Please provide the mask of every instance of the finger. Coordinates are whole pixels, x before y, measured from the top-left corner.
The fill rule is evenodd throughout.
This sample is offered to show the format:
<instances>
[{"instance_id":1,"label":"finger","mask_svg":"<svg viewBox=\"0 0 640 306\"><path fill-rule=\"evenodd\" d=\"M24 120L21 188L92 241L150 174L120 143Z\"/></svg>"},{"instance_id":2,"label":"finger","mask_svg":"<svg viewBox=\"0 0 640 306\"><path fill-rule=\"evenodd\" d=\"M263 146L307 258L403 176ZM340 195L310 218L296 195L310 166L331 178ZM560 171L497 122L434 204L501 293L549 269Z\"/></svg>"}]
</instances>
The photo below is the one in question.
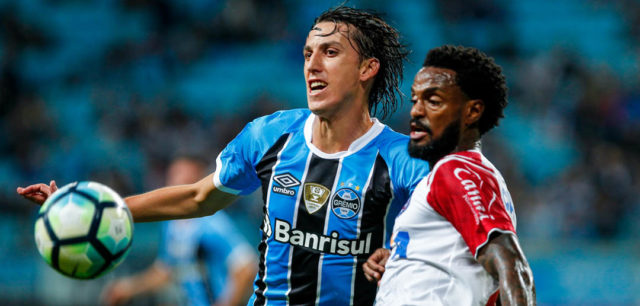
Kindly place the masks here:
<instances>
[{"instance_id":1,"label":"finger","mask_svg":"<svg viewBox=\"0 0 640 306\"><path fill-rule=\"evenodd\" d=\"M33 199L38 198L44 196L39 192L33 192L29 193L22 193L21 196L27 199Z\"/></svg>"},{"instance_id":2,"label":"finger","mask_svg":"<svg viewBox=\"0 0 640 306\"><path fill-rule=\"evenodd\" d=\"M367 280L371 282L372 281L375 279L370 275L374 273L373 272L368 266L367 263L364 263L363 266L363 271Z\"/></svg>"},{"instance_id":3,"label":"finger","mask_svg":"<svg viewBox=\"0 0 640 306\"><path fill-rule=\"evenodd\" d=\"M20 188L22 189L22 193L20 194L26 194L36 192L42 192L43 189L48 188L46 189L50 188L46 185L41 183L40 184L36 184L28 186L24 188Z\"/></svg>"},{"instance_id":4,"label":"finger","mask_svg":"<svg viewBox=\"0 0 640 306\"><path fill-rule=\"evenodd\" d=\"M30 192L25 192L21 193L21 196L26 199L40 205L44 203L48 197L48 196L43 193L39 191L35 191L35 192L28 193Z\"/></svg>"},{"instance_id":5,"label":"finger","mask_svg":"<svg viewBox=\"0 0 640 306\"><path fill-rule=\"evenodd\" d=\"M373 282L374 280L372 277L365 273L365 278L368 280L366 281Z\"/></svg>"},{"instance_id":6,"label":"finger","mask_svg":"<svg viewBox=\"0 0 640 306\"><path fill-rule=\"evenodd\" d=\"M372 260L371 258L364 264L368 265L368 268L378 272L384 272L384 266L378 263L378 261L374 260Z\"/></svg>"},{"instance_id":7,"label":"finger","mask_svg":"<svg viewBox=\"0 0 640 306\"><path fill-rule=\"evenodd\" d=\"M366 278L371 282L372 282L375 280L379 280L381 275L365 263L364 265L363 263L363 270Z\"/></svg>"},{"instance_id":8,"label":"finger","mask_svg":"<svg viewBox=\"0 0 640 306\"><path fill-rule=\"evenodd\" d=\"M53 192L57 191L58 188L56 184L55 180L51 180L50 183L51 192Z\"/></svg>"},{"instance_id":9,"label":"finger","mask_svg":"<svg viewBox=\"0 0 640 306\"><path fill-rule=\"evenodd\" d=\"M385 266L387 262L389 257L387 257L383 258L380 262L380 266L381 265L384 267Z\"/></svg>"},{"instance_id":10,"label":"finger","mask_svg":"<svg viewBox=\"0 0 640 306\"><path fill-rule=\"evenodd\" d=\"M17 192L22 195L26 194L35 190L37 190L35 186L33 185L25 187L19 187L17 188Z\"/></svg>"},{"instance_id":11,"label":"finger","mask_svg":"<svg viewBox=\"0 0 640 306\"><path fill-rule=\"evenodd\" d=\"M371 274L365 273L365 278L370 282L374 282L380 280L380 275L376 273Z\"/></svg>"},{"instance_id":12,"label":"finger","mask_svg":"<svg viewBox=\"0 0 640 306\"><path fill-rule=\"evenodd\" d=\"M42 204L46 201L45 197L41 196L25 196L26 199L37 204Z\"/></svg>"}]
</instances>

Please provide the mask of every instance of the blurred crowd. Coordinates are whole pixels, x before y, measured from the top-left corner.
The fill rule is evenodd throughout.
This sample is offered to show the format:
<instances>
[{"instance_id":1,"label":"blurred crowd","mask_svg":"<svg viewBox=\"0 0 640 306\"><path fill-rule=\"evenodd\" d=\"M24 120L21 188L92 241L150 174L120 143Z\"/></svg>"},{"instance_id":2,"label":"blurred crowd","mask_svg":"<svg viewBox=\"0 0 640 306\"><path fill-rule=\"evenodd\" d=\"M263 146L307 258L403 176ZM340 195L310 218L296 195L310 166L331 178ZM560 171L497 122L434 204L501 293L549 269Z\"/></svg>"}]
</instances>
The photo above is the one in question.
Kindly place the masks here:
<instances>
[{"instance_id":1,"label":"blurred crowd","mask_svg":"<svg viewBox=\"0 0 640 306\"><path fill-rule=\"evenodd\" d=\"M301 49L314 16L340 1L178 0L11 1L1 0L0 9L0 218L20 217L29 229L34 209L16 196L14 187L55 178L60 185L77 180L97 180L126 195L162 186L167 163L178 154L199 154L213 163L218 152L253 118L284 108L305 107ZM348 1L348 5L376 9L398 27L413 53L405 71L404 93L429 48L445 43L472 45L495 57L505 70L511 94L505 120L483 143L483 150L503 173L515 201L520 235L526 239L569 238L599 240L630 239L640 230L640 81L638 76L640 7L635 1L464 0L404 1ZM407 132L407 106L386 121L398 131ZM238 209L259 221L262 207L260 203L246 203ZM31 247L31 235L27 233L21 246Z\"/></svg>"}]
</instances>

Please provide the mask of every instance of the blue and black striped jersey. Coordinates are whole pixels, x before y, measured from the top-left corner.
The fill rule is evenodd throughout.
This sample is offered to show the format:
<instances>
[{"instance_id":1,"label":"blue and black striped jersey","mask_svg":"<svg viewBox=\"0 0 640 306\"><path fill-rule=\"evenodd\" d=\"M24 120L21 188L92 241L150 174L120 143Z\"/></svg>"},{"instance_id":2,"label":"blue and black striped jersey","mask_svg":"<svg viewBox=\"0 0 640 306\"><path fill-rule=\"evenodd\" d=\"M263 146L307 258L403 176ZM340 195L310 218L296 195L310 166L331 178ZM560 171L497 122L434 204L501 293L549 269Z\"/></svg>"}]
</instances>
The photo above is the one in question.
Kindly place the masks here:
<instances>
[{"instance_id":1,"label":"blue and black striped jersey","mask_svg":"<svg viewBox=\"0 0 640 306\"><path fill-rule=\"evenodd\" d=\"M250 301L251 305L297 305L304 304L333 305L372 305L375 298L376 284L367 282L361 267L372 252L383 246L389 247L388 241L395 217L417 184L428 172L428 164L422 160L411 158L407 151L408 137L395 132L376 120L368 132L352 143L347 151L331 154L323 153L311 143L312 127L315 117L308 109L298 109L278 112L252 121L218 156L214 182L217 188L226 192L243 195L262 187L265 217L262 226L262 240L259 246L260 256L259 272L256 278L254 295Z\"/></svg>"}]
</instances>

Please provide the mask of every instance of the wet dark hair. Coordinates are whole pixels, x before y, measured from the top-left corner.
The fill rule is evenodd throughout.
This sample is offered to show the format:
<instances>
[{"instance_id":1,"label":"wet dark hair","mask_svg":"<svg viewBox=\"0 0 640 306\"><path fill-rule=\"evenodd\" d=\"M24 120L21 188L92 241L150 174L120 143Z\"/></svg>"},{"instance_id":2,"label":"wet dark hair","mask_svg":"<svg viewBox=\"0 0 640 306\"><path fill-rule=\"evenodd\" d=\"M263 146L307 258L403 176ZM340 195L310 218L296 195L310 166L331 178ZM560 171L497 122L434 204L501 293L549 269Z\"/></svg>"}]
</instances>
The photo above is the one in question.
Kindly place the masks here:
<instances>
[{"instance_id":1,"label":"wet dark hair","mask_svg":"<svg viewBox=\"0 0 640 306\"><path fill-rule=\"evenodd\" d=\"M381 110L381 117L385 118L396 110L400 102L396 95L403 96L398 86L402 80L403 68L403 62L409 53L401 42L398 31L387 23L376 13L343 6L339 6L326 11L316 18L312 27L321 22L335 22L336 28L326 36L331 35L338 31L337 24L341 23L353 26L357 31L348 32L349 41L360 56L361 60L369 58L375 58L379 60L380 66L378 73L375 77L369 97L369 112L373 115L377 113L379 106Z\"/></svg>"},{"instance_id":2,"label":"wet dark hair","mask_svg":"<svg viewBox=\"0 0 640 306\"><path fill-rule=\"evenodd\" d=\"M456 72L456 83L467 96L471 99L479 99L484 102L485 108L483 113L477 124L481 136L494 127L498 125L499 119L504 117L503 110L508 105L507 96L507 89L505 77L500 66L496 64L494 59L475 48L459 46L446 45L432 49L428 53L422 67L434 67L450 69Z\"/></svg>"}]
</instances>

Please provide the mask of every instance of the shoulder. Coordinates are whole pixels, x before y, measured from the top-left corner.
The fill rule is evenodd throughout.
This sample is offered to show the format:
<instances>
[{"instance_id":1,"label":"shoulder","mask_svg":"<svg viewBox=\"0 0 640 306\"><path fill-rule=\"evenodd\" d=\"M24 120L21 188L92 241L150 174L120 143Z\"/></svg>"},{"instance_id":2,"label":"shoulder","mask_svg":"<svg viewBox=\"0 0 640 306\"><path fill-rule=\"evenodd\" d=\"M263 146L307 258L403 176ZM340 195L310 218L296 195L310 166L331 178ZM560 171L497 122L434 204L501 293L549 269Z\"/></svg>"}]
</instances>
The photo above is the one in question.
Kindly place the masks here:
<instances>
[{"instance_id":1,"label":"shoulder","mask_svg":"<svg viewBox=\"0 0 640 306\"><path fill-rule=\"evenodd\" d=\"M269 127L269 130L272 130L285 133L295 130L303 128L305 120L307 119L311 112L307 109L293 109L291 110L283 110L264 116L254 119L249 125L252 131L261 134L266 133L265 127Z\"/></svg>"},{"instance_id":2,"label":"shoulder","mask_svg":"<svg viewBox=\"0 0 640 306\"><path fill-rule=\"evenodd\" d=\"M404 158L409 156L407 148L409 140L408 136L397 132L393 130L389 127L385 126L383 130L378 137L377 141L379 145L380 152L383 156L387 156L391 158Z\"/></svg>"},{"instance_id":3,"label":"shoulder","mask_svg":"<svg viewBox=\"0 0 640 306\"><path fill-rule=\"evenodd\" d=\"M474 151L464 151L466 152L461 152L450 154L446 156L436 163L433 170L436 174L442 173L453 174L454 177L459 178L464 175L470 175L479 179L488 175L494 175L495 173L494 169L483 162L484 158L481 153Z\"/></svg>"},{"instance_id":4,"label":"shoulder","mask_svg":"<svg viewBox=\"0 0 640 306\"><path fill-rule=\"evenodd\" d=\"M463 189L468 190L471 188L478 187L487 177L495 174L493 169L483 164L483 157L479 152L469 151L451 154L446 156L437 162L432 171L432 175L429 183L438 187L431 190L444 191L442 190Z\"/></svg>"},{"instance_id":5,"label":"shoulder","mask_svg":"<svg viewBox=\"0 0 640 306\"><path fill-rule=\"evenodd\" d=\"M379 136L378 140L380 153L383 159L384 159L391 164L401 168L418 168L428 170L428 164L426 161L410 156L408 150L409 136L397 132L386 126Z\"/></svg>"},{"instance_id":6,"label":"shoulder","mask_svg":"<svg viewBox=\"0 0 640 306\"><path fill-rule=\"evenodd\" d=\"M245 153L244 157L255 165L266 151L285 135L303 131L306 120L310 116L310 111L305 109L295 109L279 111L269 115L259 117L248 123L232 143L228 144L226 149L230 152L236 152L241 151Z\"/></svg>"}]
</instances>

